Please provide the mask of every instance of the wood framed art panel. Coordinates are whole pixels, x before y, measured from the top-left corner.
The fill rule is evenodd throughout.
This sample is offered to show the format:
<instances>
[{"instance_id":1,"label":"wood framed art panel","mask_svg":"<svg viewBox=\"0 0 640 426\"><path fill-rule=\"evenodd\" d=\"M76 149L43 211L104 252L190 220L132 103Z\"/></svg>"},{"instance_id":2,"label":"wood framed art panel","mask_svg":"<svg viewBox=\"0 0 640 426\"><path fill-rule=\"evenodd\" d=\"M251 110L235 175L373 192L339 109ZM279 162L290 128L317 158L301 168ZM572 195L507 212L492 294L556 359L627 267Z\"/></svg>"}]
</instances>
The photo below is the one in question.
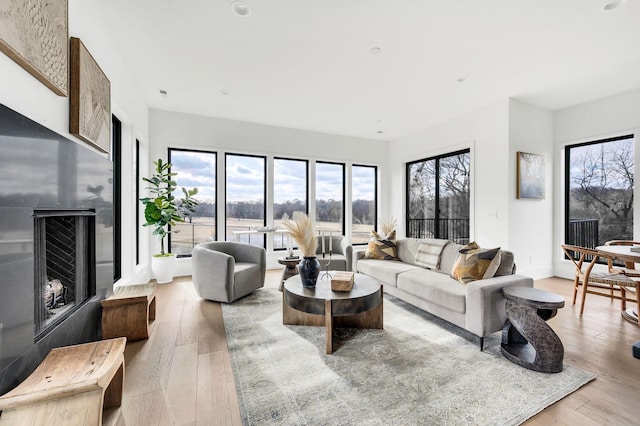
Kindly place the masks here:
<instances>
[{"instance_id":1,"label":"wood framed art panel","mask_svg":"<svg viewBox=\"0 0 640 426\"><path fill-rule=\"evenodd\" d=\"M70 41L71 51L70 88L70 132L86 142L106 153L110 152L111 138L111 116L110 93L110 82L80 39L72 37Z\"/></svg>"},{"instance_id":2,"label":"wood framed art panel","mask_svg":"<svg viewBox=\"0 0 640 426\"><path fill-rule=\"evenodd\" d=\"M58 95L67 97L68 91L68 0L0 0L0 50Z\"/></svg>"},{"instance_id":3,"label":"wood framed art panel","mask_svg":"<svg viewBox=\"0 0 640 426\"><path fill-rule=\"evenodd\" d=\"M517 152L517 199L545 199L545 159L544 155L533 154L522 152Z\"/></svg>"}]
</instances>

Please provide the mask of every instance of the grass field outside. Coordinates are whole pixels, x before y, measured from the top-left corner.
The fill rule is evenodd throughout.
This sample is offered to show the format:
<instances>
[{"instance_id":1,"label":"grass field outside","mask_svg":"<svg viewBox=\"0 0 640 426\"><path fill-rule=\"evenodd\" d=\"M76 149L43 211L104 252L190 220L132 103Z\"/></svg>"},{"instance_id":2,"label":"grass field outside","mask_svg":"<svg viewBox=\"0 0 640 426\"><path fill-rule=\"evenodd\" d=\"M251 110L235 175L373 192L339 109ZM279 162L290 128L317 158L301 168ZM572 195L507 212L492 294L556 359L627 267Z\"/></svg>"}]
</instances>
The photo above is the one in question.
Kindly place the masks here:
<instances>
[{"instance_id":1,"label":"grass field outside","mask_svg":"<svg viewBox=\"0 0 640 426\"><path fill-rule=\"evenodd\" d=\"M186 255L190 254L194 246L203 242L216 240L216 223L214 217L191 217L189 222L180 223L172 228L171 241L171 252L180 255ZM264 226L262 220L256 219L227 218L226 241L236 241L233 231L246 231ZM352 231L352 244L362 244L368 242L369 232L374 227L370 225L354 224ZM341 234L342 223L316 222L316 231L332 232L336 236ZM239 242L264 247L264 234L240 234ZM267 238L273 238L274 249L286 249L288 240L285 234L267 234ZM280 219L273 222L277 228L283 229Z\"/></svg>"}]
</instances>

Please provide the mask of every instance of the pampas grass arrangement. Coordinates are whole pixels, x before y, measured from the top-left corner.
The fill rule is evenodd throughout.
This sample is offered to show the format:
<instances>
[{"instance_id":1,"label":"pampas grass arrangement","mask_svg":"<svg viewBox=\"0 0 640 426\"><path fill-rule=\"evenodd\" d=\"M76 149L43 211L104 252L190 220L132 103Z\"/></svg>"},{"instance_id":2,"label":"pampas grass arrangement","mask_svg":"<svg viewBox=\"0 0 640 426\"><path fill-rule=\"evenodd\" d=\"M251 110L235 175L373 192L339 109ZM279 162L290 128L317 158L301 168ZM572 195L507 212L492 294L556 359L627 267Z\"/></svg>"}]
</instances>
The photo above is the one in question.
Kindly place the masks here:
<instances>
[{"instance_id":1,"label":"pampas grass arrangement","mask_svg":"<svg viewBox=\"0 0 640 426\"><path fill-rule=\"evenodd\" d=\"M304 212L297 211L292 214L292 219L283 220L282 223L285 228L290 232L291 236L297 243L304 257L313 257L316 255L317 239L310 219Z\"/></svg>"},{"instance_id":2,"label":"pampas grass arrangement","mask_svg":"<svg viewBox=\"0 0 640 426\"><path fill-rule=\"evenodd\" d=\"M393 218L382 218L384 219L380 219L379 223L380 227L380 231L383 237L387 238L392 234L390 233L394 232L397 226L397 220Z\"/></svg>"}]
</instances>

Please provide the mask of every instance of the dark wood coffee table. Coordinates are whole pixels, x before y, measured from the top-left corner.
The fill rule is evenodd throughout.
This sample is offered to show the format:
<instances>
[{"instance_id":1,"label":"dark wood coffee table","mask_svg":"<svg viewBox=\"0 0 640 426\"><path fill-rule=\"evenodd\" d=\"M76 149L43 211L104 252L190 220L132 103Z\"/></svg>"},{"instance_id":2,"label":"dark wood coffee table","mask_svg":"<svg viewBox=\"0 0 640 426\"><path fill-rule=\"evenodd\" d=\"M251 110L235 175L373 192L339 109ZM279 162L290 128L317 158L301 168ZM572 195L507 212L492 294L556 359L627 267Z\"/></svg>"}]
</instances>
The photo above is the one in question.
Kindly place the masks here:
<instances>
[{"instance_id":1,"label":"dark wood coffee table","mask_svg":"<svg viewBox=\"0 0 640 426\"><path fill-rule=\"evenodd\" d=\"M506 300L506 310L507 320L503 328L501 348L502 354L511 361L523 367L536 371L548 373L557 373L563 371L563 364L564 348L559 338L546 322L555 316L558 309L563 307L565 302L562 296L540 289L516 286L503 288L502 292Z\"/></svg>"},{"instance_id":2,"label":"dark wood coffee table","mask_svg":"<svg viewBox=\"0 0 640 426\"><path fill-rule=\"evenodd\" d=\"M361 274L355 274L353 289L348 292L332 292L329 279L318 279L315 289L303 288L299 274L287 279L284 284L283 299L283 325L326 326L326 354L333 354L333 330L337 327L371 329L383 329L383 288L376 280Z\"/></svg>"}]
</instances>

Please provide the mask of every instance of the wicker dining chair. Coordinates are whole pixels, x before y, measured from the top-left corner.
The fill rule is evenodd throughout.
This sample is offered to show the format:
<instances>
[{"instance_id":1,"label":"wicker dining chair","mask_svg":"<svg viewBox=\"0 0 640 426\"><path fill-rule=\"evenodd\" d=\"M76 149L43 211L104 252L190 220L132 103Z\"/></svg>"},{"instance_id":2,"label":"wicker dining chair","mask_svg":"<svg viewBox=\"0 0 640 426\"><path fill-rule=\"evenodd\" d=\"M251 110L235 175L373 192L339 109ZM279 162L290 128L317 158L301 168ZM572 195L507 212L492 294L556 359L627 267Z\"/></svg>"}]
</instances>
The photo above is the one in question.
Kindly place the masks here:
<instances>
[{"instance_id":1,"label":"wicker dining chair","mask_svg":"<svg viewBox=\"0 0 640 426\"><path fill-rule=\"evenodd\" d=\"M592 270L599 258L603 258L610 262L610 258L599 253L595 250L583 247L568 245L562 245L562 249L575 266L575 273L573 293L573 305L575 305L577 297L578 287L582 286L580 313L582 315L584 310L586 294L592 294L622 301L621 302L621 309L626 310L626 301L635 302L635 298L631 298L627 297L627 289L636 289L637 285L637 281L630 277L617 271L609 272L596 272Z\"/></svg>"}]
</instances>

